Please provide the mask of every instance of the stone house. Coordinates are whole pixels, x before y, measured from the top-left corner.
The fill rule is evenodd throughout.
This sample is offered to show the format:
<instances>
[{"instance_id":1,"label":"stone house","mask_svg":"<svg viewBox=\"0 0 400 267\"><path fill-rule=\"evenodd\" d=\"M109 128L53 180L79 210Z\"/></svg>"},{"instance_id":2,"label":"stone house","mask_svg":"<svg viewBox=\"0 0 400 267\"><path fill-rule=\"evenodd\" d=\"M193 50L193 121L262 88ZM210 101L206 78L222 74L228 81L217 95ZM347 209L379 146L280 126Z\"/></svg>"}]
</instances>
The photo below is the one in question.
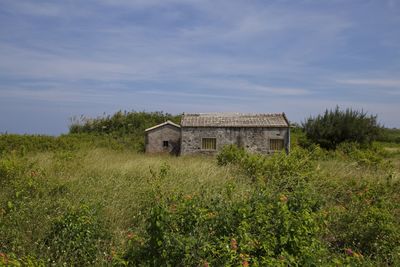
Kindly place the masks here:
<instances>
[{"instance_id":1,"label":"stone house","mask_svg":"<svg viewBox=\"0 0 400 267\"><path fill-rule=\"evenodd\" d=\"M187 155L196 154L215 154L224 146L233 144L252 152L268 154L283 150L284 149L288 154L290 145L290 130L289 123L284 113L280 114L252 114L230 113L202 113L198 114L183 114L180 126L169 121L153 127L146 130L146 153L152 153L167 152L173 154Z\"/></svg>"},{"instance_id":2,"label":"stone house","mask_svg":"<svg viewBox=\"0 0 400 267\"><path fill-rule=\"evenodd\" d=\"M146 153L167 153L172 154L179 155L180 151L181 126L170 121L167 121L163 123L147 129L145 131L145 149Z\"/></svg>"}]
</instances>

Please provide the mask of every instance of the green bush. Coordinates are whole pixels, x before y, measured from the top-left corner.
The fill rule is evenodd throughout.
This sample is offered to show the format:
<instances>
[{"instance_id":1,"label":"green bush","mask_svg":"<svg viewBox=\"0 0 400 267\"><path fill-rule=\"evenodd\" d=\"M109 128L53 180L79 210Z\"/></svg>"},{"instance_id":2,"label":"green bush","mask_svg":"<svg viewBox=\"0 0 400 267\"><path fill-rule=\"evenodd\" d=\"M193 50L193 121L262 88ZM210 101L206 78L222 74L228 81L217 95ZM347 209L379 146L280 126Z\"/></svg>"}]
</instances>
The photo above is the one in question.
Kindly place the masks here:
<instances>
[{"instance_id":1,"label":"green bush","mask_svg":"<svg viewBox=\"0 0 400 267\"><path fill-rule=\"evenodd\" d=\"M10 254L0 253L0 266L13 266L18 267L22 266L33 267L45 267L46 265L44 261L31 256L26 256L18 258L13 254Z\"/></svg>"},{"instance_id":2,"label":"green bush","mask_svg":"<svg viewBox=\"0 0 400 267\"><path fill-rule=\"evenodd\" d=\"M393 212L395 210L399 208L398 204L387 199L389 194L387 185L379 184L365 185L352 194L347 202L336 206L330 210L328 217L328 238L335 249L338 251L345 249L349 249L362 255L364 255L389 265L396 265L395 262L400 263L400 233L399 220ZM399 182L392 185L394 191L399 189Z\"/></svg>"},{"instance_id":3,"label":"green bush","mask_svg":"<svg viewBox=\"0 0 400 267\"><path fill-rule=\"evenodd\" d=\"M24 259L29 260L25 256L36 253L36 242L40 239L41 234L47 218L42 215L48 215L52 209L46 209L48 204L45 199L48 188L50 185L44 177L40 168L35 164L28 161L26 157L16 157L13 153L0 159L0 167L1 171L0 182L0 187L3 189L0 195L0 233L0 252L6 253L11 257L14 253L18 256L13 259L24 263Z\"/></svg>"},{"instance_id":4,"label":"green bush","mask_svg":"<svg viewBox=\"0 0 400 267\"><path fill-rule=\"evenodd\" d=\"M143 139L143 134L145 129L166 121L169 120L179 123L180 117L179 115L173 115L162 112L142 112L130 111L132 112L124 111L125 112L119 111L112 115L102 116L95 118L90 118L82 116L79 118L73 118L69 129L71 133L91 133L102 134L131 135L140 135Z\"/></svg>"},{"instance_id":5,"label":"green bush","mask_svg":"<svg viewBox=\"0 0 400 267\"><path fill-rule=\"evenodd\" d=\"M303 179L311 175L313 170L313 159L321 152L318 147L311 151L299 148L294 148L289 155L283 152L267 156L260 154L252 154L240 149L233 145L223 148L217 156L218 165L235 164L249 177L253 180L271 183L274 181L282 184L286 182L290 179Z\"/></svg>"},{"instance_id":6,"label":"green bush","mask_svg":"<svg viewBox=\"0 0 400 267\"><path fill-rule=\"evenodd\" d=\"M349 109L342 111L337 106L335 110L326 110L324 114L308 118L302 125L307 138L308 139L326 149L335 149L341 142L355 142L364 145L370 145L373 141L377 139L381 131L381 127L378 125L376 116L367 116L366 112Z\"/></svg>"},{"instance_id":7,"label":"green bush","mask_svg":"<svg viewBox=\"0 0 400 267\"><path fill-rule=\"evenodd\" d=\"M198 196L180 196L175 198L159 199L151 210L147 223L146 235L142 237L136 237L125 254L125 259L134 265L141 263L153 266L196 266L208 264L212 266L236 266L249 264L259 266L313 265L320 263L324 260L325 247L317 238L319 231L315 202L311 199L305 190L300 189L287 195L270 193L268 190L258 189L245 199L231 199L226 202L226 195L208 202Z\"/></svg>"},{"instance_id":8,"label":"green bush","mask_svg":"<svg viewBox=\"0 0 400 267\"><path fill-rule=\"evenodd\" d=\"M25 171L26 172L29 167L26 158L22 157L18 157L17 155L13 154L5 154L5 152L2 156L0 153L0 185L5 186L5 183L7 183L22 175Z\"/></svg>"},{"instance_id":9,"label":"green bush","mask_svg":"<svg viewBox=\"0 0 400 267\"><path fill-rule=\"evenodd\" d=\"M221 150L217 155L217 164L221 166L229 164L236 164L240 163L242 159L246 156L246 154L245 150L234 145L227 145L229 146L224 146Z\"/></svg>"},{"instance_id":10,"label":"green bush","mask_svg":"<svg viewBox=\"0 0 400 267\"><path fill-rule=\"evenodd\" d=\"M379 167L385 167L383 168L389 167L390 163L384 161L384 158L387 157L387 151L383 150L381 146L374 144L367 148L362 148L359 143L351 142L342 142L337 148L335 152L338 157L351 160L357 162L358 165L368 167L372 167L376 169Z\"/></svg>"},{"instance_id":11,"label":"green bush","mask_svg":"<svg viewBox=\"0 0 400 267\"><path fill-rule=\"evenodd\" d=\"M64 215L53 223L49 232L43 242L44 246L48 248L49 256L51 260L51 264L59 264L67 263L68 265L81 266L85 266L93 264L102 251L104 254L108 253L107 241L109 236L95 209L87 206L82 206L77 209L72 210Z\"/></svg>"},{"instance_id":12,"label":"green bush","mask_svg":"<svg viewBox=\"0 0 400 267\"><path fill-rule=\"evenodd\" d=\"M387 128L383 128L382 131L381 135L379 136L378 141L394 143L400 144L400 129L392 128L393 129Z\"/></svg>"},{"instance_id":13,"label":"green bush","mask_svg":"<svg viewBox=\"0 0 400 267\"><path fill-rule=\"evenodd\" d=\"M11 152L21 154L19 155L24 155L29 152L35 152L58 151L62 150L71 151L75 151L84 148L90 148L99 147L115 149L116 150L120 150L124 148L137 148L138 141L129 137L117 137L110 135L98 135L82 133L83 134L74 134L62 135L57 137L53 136L37 135L24 135L4 134L0 134L0 155L3 153L8 154Z\"/></svg>"}]
</instances>

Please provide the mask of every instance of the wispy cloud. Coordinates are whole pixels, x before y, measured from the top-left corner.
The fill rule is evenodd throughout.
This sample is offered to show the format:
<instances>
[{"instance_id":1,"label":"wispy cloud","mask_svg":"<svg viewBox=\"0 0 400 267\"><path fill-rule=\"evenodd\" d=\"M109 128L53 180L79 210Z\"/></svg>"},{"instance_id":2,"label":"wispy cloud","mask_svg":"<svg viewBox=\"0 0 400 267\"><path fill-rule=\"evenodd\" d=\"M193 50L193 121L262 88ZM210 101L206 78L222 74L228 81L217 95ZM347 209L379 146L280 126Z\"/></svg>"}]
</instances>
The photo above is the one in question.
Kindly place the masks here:
<instances>
[{"instance_id":1,"label":"wispy cloud","mask_svg":"<svg viewBox=\"0 0 400 267\"><path fill-rule=\"evenodd\" d=\"M42 107L44 102L61 105L65 103L75 103L70 115L86 112L102 113L103 109L130 107L182 112L192 107L217 110L272 112L290 110L287 103L300 106L292 114L301 114L309 110L305 107L314 103L342 103L358 105L359 100L393 120L393 112L381 108L386 105L396 109L394 103L399 102L399 53L400 33L399 6L394 1L359 3L345 1L319 2L303 0L293 2L283 1L255 1L169 0L109 0L89 1L5 0L0 3L0 105L18 108L18 101L22 99L31 103L32 107ZM372 23L370 17L376 18L381 23ZM4 125L5 117L0 122ZM370 104L377 102L380 106Z\"/></svg>"},{"instance_id":2,"label":"wispy cloud","mask_svg":"<svg viewBox=\"0 0 400 267\"><path fill-rule=\"evenodd\" d=\"M338 80L337 82L345 84L356 85L376 86L377 87L395 87L400 89L400 80L388 79L348 79L346 80Z\"/></svg>"}]
</instances>

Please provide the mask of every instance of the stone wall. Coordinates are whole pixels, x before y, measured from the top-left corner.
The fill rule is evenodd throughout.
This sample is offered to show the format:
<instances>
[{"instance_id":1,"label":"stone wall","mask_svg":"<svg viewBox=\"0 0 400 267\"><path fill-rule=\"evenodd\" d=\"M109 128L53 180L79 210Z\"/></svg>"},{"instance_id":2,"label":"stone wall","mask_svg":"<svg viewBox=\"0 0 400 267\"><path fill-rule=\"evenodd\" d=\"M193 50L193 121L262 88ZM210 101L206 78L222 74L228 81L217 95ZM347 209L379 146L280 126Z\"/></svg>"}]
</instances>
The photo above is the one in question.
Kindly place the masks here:
<instances>
[{"instance_id":1,"label":"stone wall","mask_svg":"<svg viewBox=\"0 0 400 267\"><path fill-rule=\"evenodd\" d=\"M290 133L289 128L241 128L237 127L227 128L201 127L182 127L181 130L182 134L181 139L181 155L200 154L216 154L223 146L233 144L244 148L248 151L256 153L269 154L275 152L269 149L269 141L271 138L276 139L284 139L284 146L289 153ZM216 138L216 150L202 150L202 138Z\"/></svg>"},{"instance_id":2,"label":"stone wall","mask_svg":"<svg viewBox=\"0 0 400 267\"><path fill-rule=\"evenodd\" d=\"M171 125L167 124L146 132L145 139L145 147L146 153L168 153L178 155L180 150L180 145L181 129ZM164 141L168 141L168 147L164 147L163 144Z\"/></svg>"}]
</instances>

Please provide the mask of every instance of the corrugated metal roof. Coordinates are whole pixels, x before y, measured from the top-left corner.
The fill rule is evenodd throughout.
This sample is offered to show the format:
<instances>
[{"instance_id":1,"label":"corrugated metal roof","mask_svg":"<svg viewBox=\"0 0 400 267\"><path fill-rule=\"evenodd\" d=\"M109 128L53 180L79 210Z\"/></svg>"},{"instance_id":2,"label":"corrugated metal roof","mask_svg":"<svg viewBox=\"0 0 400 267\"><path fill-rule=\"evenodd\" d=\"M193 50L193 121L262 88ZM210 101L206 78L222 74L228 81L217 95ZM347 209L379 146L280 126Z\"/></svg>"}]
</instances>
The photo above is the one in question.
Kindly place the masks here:
<instances>
[{"instance_id":1,"label":"corrugated metal roof","mask_svg":"<svg viewBox=\"0 0 400 267\"><path fill-rule=\"evenodd\" d=\"M284 113L276 114L256 114L234 113L200 113L196 114L183 114L181 122L181 127L289 127L288 121Z\"/></svg>"}]
</instances>

